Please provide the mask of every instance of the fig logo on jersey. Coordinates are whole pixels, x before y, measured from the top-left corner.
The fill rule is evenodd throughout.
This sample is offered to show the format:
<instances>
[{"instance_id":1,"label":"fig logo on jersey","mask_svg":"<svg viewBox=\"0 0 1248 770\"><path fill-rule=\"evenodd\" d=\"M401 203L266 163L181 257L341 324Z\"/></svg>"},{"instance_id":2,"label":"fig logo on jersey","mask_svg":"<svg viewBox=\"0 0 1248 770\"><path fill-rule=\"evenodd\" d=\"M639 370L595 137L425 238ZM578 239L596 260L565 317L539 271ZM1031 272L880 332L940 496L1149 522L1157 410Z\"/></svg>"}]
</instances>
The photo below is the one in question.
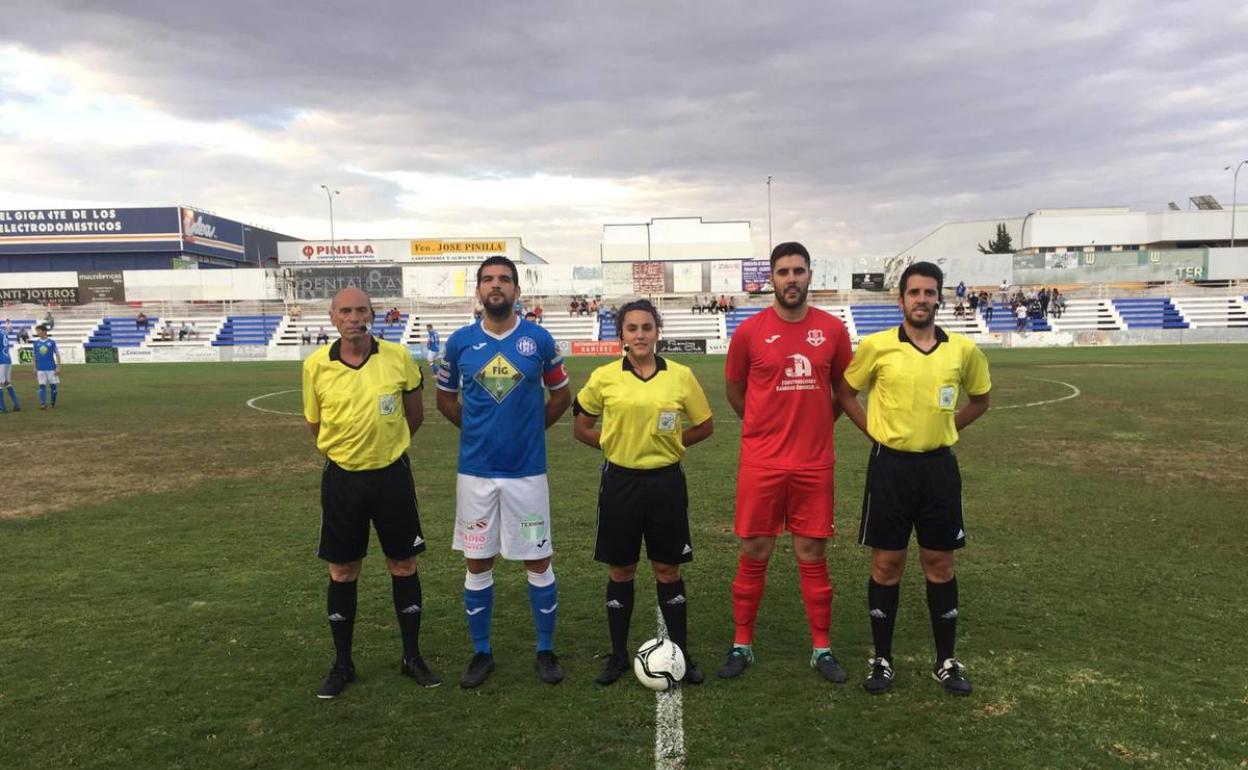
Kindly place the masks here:
<instances>
[{"instance_id":1,"label":"fig logo on jersey","mask_svg":"<svg viewBox=\"0 0 1248 770\"><path fill-rule=\"evenodd\" d=\"M806 341L811 345L817 347L821 345L826 341L826 337L821 329L812 329L808 331Z\"/></svg>"}]
</instances>

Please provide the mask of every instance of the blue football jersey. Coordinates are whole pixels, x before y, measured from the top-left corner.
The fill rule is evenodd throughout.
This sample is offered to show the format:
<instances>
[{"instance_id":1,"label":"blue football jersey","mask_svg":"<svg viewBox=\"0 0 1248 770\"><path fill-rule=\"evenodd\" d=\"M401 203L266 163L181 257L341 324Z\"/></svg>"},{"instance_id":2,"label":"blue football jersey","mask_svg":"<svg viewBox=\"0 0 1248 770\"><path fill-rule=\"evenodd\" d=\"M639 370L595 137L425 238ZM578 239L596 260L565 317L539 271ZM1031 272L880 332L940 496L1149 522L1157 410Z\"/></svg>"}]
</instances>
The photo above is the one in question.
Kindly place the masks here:
<instances>
[{"instance_id":1,"label":"blue football jersey","mask_svg":"<svg viewBox=\"0 0 1248 770\"><path fill-rule=\"evenodd\" d=\"M52 338L41 339L36 337L33 341L35 360L35 367L37 371L54 371L57 367L55 356L58 350L56 342Z\"/></svg>"},{"instance_id":2,"label":"blue football jersey","mask_svg":"<svg viewBox=\"0 0 1248 770\"><path fill-rule=\"evenodd\" d=\"M440 336L436 330L430 330L428 334L427 345L428 350L435 353L440 352L441 349Z\"/></svg>"},{"instance_id":3,"label":"blue football jersey","mask_svg":"<svg viewBox=\"0 0 1248 770\"><path fill-rule=\"evenodd\" d=\"M8 333L0 326L0 365L12 363L10 348L11 343Z\"/></svg>"},{"instance_id":4,"label":"blue football jersey","mask_svg":"<svg viewBox=\"0 0 1248 770\"><path fill-rule=\"evenodd\" d=\"M544 387L554 390L568 385L568 376L555 342L549 332L532 322L517 318L517 325L508 333L500 337L487 332L479 322L460 328L449 337L444 355L445 365L438 371L437 384L441 390L461 393L462 419L458 468L460 473L473 476L515 478L545 474L547 469Z\"/></svg>"}]
</instances>

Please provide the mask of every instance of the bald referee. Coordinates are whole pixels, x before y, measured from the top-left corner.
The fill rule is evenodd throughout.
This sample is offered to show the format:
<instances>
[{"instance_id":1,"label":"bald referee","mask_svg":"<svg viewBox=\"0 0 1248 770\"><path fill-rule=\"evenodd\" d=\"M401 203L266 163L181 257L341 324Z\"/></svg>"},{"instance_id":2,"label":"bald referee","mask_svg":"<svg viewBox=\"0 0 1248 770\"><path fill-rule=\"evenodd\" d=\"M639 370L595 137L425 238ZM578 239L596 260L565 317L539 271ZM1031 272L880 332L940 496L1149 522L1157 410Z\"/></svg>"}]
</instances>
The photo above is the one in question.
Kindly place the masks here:
<instances>
[{"instance_id":1,"label":"bald referee","mask_svg":"<svg viewBox=\"0 0 1248 770\"><path fill-rule=\"evenodd\" d=\"M687 661L684 682L700 685L705 677L692 660L687 649L687 596L680 565L693 559L685 475L680 463L688 448L713 434L712 414L706 396L690 368L658 356L655 351L661 325L658 312L648 299L626 303L619 311L619 331L626 357L595 369L574 403L574 437L605 454L599 491L595 559L608 565L609 576L605 601L612 652L596 682L608 686L630 668L628 634L634 603L634 583L643 537L656 580L657 601L670 639L680 647ZM601 416L603 423L601 431L595 426Z\"/></svg>"},{"instance_id":2,"label":"bald referee","mask_svg":"<svg viewBox=\"0 0 1248 770\"><path fill-rule=\"evenodd\" d=\"M962 664L954 657L959 590L954 573L954 552L965 545L960 472L952 449L961 432L988 410L991 385L986 357L968 337L948 333L934 324L944 282L940 268L930 262L915 262L900 277L901 326L864 337L837 390L840 407L873 442L868 465L859 541L872 548L872 572L868 587L868 602L875 652L864 688L873 695L889 691L894 676L892 642L901 579L912 529L918 540L936 652L932 675L952 695L970 695L971 687ZM857 392L870 388L866 414L856 398ZM960 411L957 407L962 392L970 400Z\"/></svg>"},{"instance_id":3,"label":"bald referee","mask_svg":"<svg viewBox=\"0 0 1248 770\"><path fill-rule=\"evenodd\" d=\"M334 295L329 316L341 339L317 350L303 362L303 411L319 450L327 457L321 481L322 521L318 555L329 563L327 614L336 653L335 661L316 696L322 699L335 699L356 676L351 652L357 597L357 582L368 546L370 521L375 528L391 574L394 603L404 648L400 671L427 688L441 684L440 678L425 665L418 648L423 598L415 557L425 549L407 450L413 434L423 422L422 375L404 346L374 339L368 332L374 316L370 298L358 288L346 288Z\"/></svg>"}]
</instances>

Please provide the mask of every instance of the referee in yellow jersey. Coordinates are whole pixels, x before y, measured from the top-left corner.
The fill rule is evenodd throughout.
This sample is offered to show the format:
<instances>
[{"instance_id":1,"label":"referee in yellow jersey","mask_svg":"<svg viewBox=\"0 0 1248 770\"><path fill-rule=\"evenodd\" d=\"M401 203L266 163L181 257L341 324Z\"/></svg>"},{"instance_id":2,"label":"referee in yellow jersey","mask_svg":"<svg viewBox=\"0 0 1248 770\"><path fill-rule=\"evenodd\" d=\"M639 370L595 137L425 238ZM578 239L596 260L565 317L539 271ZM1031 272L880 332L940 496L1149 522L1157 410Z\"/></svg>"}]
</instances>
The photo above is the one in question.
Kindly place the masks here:
<instances>
[{"instance_id":1,"label":"referee in yellow jersey","mask_svg":"<svg viewBox=\"0 0 1248 770\"><path fill-rule=\"evenodd\" d=\"M318 556L329 563L327 614L336 653L335 661L316 697L331 700L356 678L351 649L357 599L357 582L368 546L370 521L375 528L392 578L394 604L402 637L403 653L400 671L427 688L442 682L425 664L418 648L423 599L415 557L427 548L422 533L407 448L423 420L422 375L405 346L374 339L368 329L375 316L368 295L356 288L345 288L334 296L329 315L341 339L316 351L303 362L303 412L320 452L326 456L321 485L322 517Z\"/></svg>"},{"instance_id":2,"label":"referee in yellow jersey","mask_svg":"<svg viewBox=\"0 0 1248 770\"><path fill-rule=\"evenodd\" d=\"M932 262L915 262L900 277L901 326L864 337L837 390L840 408L873 442L869 460L859 542L872 548L872 572L868 587L868 604L875 650L864 686L872 695L889 691L893 678L892 638L899 600L899 589L912 528L918 540L936 652L932 675L950 694L967 695L972 691L963 666L954 656L959 591L954 573L954 551L965 545L961 476L952 448L963 430L988 410L991 385L986 357L968 337L948 333L934 324L943 286L943 272ZM870 388L866 414L856 398L857 392ZM958 410L959 395L965 392L970 402Z\"/></svg>"},{"instance_id":3,"label":"referee in yellow jersey","mask_svg":"<svg viewBox=\"0 0 1248 770\"><path fill-rule=\"evenodd\" d=\"M619 332L626 355L622 360L596 368L574 402L574 436L605 455L601 478L594 559L608 564L609 574L606 595L607 620L613 651L596 682L608 686L629 668L628 634L634 603L634 582L643 536L656 579L658 603L671 640L680 647L688 662L684 682L699 685L705 677L694 664L687 650L687 596L679 565L693 559L685 475L680 464L687 448L709 437L713 431L712 414L704 392L689 367L664 359L654 352L661 325L659 314L647 299L626 303L618 313ZM604 422L600 431L595 427L600 416Z\"/></svg>"}]
</instances>

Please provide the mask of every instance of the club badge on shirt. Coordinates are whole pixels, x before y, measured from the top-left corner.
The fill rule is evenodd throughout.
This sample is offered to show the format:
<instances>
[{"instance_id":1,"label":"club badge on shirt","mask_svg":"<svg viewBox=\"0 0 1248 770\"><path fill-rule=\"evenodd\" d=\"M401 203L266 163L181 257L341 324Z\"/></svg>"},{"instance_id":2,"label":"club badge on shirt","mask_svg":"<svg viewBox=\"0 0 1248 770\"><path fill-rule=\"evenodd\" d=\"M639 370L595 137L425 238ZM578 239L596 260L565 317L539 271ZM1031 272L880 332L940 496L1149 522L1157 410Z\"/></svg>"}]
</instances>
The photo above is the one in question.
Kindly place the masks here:
<instances>
[{"instance_id":1,"label":"club badge on shirt","mask_svg":"<svg viewBox=\"0 0 1248 770\"><path fill-rule=\"evenodd\" d=\"M379 414L382 416L391 416L397 413L398 407L398 398L396 394L384 394L379 397Z\"/></svg>"},{"instance_id":2,"label":"club badge on shirt","mask_svg":"<svg viewBox=\"0 0 1248 770\"><path fill-rule=\"evenodd\" d=\"M939 407L942 409L949 409L953 408L956 402L957 392L956 386L942 386L939 392Z\"/></svg>"},{"instance_id":3,"label":"club badge on shirt","mask_svg":"<svg viewBox=\"0 0 1248 770\"><path fill-rule=\"evenodd\" d=\"M672 433L677 429L678 421L678 414L674 411L660 411L658 417L658 431L661 433Z\"/></svg>"}]
</instances>

